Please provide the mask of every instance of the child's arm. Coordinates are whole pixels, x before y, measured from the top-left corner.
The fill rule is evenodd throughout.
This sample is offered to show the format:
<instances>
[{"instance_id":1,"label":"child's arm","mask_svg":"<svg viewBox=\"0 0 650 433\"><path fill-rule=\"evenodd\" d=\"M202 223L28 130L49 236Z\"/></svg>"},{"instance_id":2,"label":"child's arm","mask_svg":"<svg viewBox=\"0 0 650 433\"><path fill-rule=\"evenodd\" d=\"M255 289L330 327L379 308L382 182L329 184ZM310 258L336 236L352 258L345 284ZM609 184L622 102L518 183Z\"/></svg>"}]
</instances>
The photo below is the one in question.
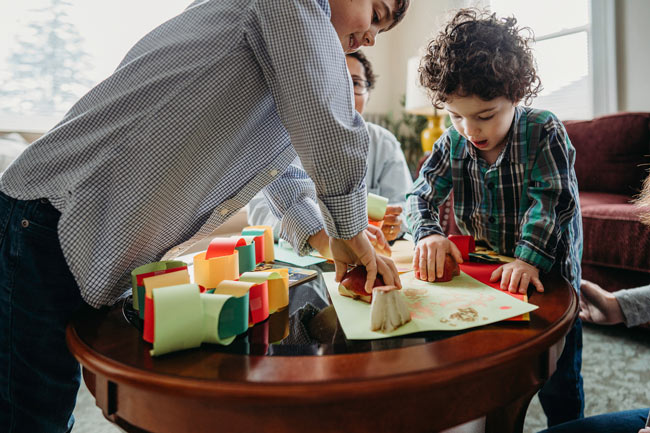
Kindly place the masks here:
<instances>
[{"instance_id":1,"label":"child's arm","mask_svg":"<svg viewBox=\"0 0 650 433\"><path fill-rule=\"evenodd\" d=\"M529 149L535 157L529 176L529 182L524 198L529 204L521 224L521 236L515 249L515 257L519 261L504 266L505 270L513 269L510 274L502 275L502 283L512 291L517 286L521 292L522 282L516 279L527 273L539 292L544 289L538 278L539 272L549 272L557 257L562 257L564 253L557 251L562 235L567 231L578 207L578 189L574 171L575 151L571 145L563 126L553 115L549 115L541 131L537 147ZM567 244L563 248L570 248Z\"/></svg>"}]
</instances>

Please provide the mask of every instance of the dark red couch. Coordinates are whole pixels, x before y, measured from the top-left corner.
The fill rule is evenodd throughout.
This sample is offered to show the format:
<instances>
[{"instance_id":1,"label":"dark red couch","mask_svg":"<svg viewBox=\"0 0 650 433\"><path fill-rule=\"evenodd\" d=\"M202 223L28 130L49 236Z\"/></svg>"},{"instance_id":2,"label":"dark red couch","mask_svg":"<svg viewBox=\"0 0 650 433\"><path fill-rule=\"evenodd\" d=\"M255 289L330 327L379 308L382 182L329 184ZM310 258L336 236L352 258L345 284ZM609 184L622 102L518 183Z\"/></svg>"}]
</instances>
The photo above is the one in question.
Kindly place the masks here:
<instances>
[{"instance_id":1,"label":"dark red couch","mask_svg":"<svg viewBox=\"0 0 650 433\"><path fill-rule=\"evenodd\" d=\"M583 278L593 281L610 291L650 284L650 228L639 221L639 210L630 202L639 192L650 165L650 113L620 113L583 121L564 121L570 139L576 150L576 162L575 169L579 184L581 209L583 218L584 244L582 264ZM447 234L458 233L449 202L441 207L441 222Z\"/></svg>"}]
</instances>

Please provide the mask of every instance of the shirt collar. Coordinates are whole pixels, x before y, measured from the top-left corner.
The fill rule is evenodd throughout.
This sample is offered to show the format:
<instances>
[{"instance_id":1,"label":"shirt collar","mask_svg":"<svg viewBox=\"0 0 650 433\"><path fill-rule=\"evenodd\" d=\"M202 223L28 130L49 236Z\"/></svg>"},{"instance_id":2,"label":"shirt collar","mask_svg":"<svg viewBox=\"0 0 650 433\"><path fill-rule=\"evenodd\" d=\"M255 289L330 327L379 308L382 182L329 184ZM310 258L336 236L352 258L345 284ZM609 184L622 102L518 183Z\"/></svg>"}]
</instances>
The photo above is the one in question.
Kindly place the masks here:
<instances>
[{"instance_id":1,"label":"shirt collar","mask_svg":"<svg viewBox=\"0 0 650 433\"><path fill-rule=\"evenodd\" d=\"M328 18L331 18L331 11L329 3L329 0L316 0L316 3L321 7Z\"/></svg>"}]
</instances>

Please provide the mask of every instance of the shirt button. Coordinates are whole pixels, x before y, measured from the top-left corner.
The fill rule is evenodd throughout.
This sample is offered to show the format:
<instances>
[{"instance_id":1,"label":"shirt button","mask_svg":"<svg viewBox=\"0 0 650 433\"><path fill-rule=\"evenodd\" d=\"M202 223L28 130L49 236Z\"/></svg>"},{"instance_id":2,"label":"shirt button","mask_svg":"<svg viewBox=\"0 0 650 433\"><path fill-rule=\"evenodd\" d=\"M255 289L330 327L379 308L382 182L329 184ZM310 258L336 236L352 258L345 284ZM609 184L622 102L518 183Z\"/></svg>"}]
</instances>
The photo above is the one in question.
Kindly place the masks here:
<instances>
[{"instance_id":1,"label":"shirt button","mask_svg":"<svg viewBox=\"0 0 650 433\"><path fill-rule=\"evenodd\" d=\"M21 222L21 224L23 228L27 228L29 225L29 221L25 219L24 218Z\"/></svg>"},{"instance_id":2,"label":"shirt button","mask_svg":"<svg viewBox=\"0 0 650 433\"><path fill-rule=\"evenodd\" d=\"M270 171L270 175L274 177L275 176L278 174L278 170L277 169L273 169Z\"/></svg>"},{"instance_id":3,"label":"shirt button","mask_svg":"<svg viewBox=\"0 0 650 433\"><path fill-rule=\"evenodd\" d=\"M224 216L228 214L229 212L229 210L227 209L222 209L220 212L221 215Z\"/></svg>"},{"instance_id":4,"label":"shirt button","mask_svg":"<svg viewBox=\"0 0 650 433\"><path fill-rule=\"evenodd\" d=\"M489 222L489 223L493 224L496 220L493 216L490 216L488 220Z\"/></svg>"}]
</instances>

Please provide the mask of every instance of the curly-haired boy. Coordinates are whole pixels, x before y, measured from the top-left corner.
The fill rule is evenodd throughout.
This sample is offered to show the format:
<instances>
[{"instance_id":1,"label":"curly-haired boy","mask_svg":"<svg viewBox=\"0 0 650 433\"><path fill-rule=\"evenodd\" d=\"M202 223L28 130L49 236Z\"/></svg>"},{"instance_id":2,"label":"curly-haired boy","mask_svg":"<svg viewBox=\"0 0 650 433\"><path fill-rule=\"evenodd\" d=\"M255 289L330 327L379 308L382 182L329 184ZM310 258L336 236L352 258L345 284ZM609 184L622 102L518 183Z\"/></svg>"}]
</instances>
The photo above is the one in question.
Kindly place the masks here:
<instances>
[{"instance_id":1,"label":"curly-haired boy","mask_svg":"<svg viewBox=\"0 0 650 433\"><path fill-rule=\"evenodd\" d=\"M518 26L515 18L504 18L474 9L461 9L429 45L420 67L420 81L428 90L435 105L450 112L452 125L436 143L408 197L406 216L416 243L414 266L421 279L432 281L443 273L445 256L450 253L459 263L463 259L455 245L445 237L440 225L438 208L453 193L456 223L462 232L486 243L498 253L515 257L514 261L499 267L492 275L493 282L500 278L502 290L525 293L530 283L541 293L544 289L538 274L557 269L578 291L581 277L582 231L577 182L574 170L575 151L561 122L550 112L519 106L520 101L529 102L541 89L529 43L532 39ZM583 416L583 396L581 375L581 326L579 321L569 335L556 372L539 394L550 425Z\"/></svg>"}]
</instances>

